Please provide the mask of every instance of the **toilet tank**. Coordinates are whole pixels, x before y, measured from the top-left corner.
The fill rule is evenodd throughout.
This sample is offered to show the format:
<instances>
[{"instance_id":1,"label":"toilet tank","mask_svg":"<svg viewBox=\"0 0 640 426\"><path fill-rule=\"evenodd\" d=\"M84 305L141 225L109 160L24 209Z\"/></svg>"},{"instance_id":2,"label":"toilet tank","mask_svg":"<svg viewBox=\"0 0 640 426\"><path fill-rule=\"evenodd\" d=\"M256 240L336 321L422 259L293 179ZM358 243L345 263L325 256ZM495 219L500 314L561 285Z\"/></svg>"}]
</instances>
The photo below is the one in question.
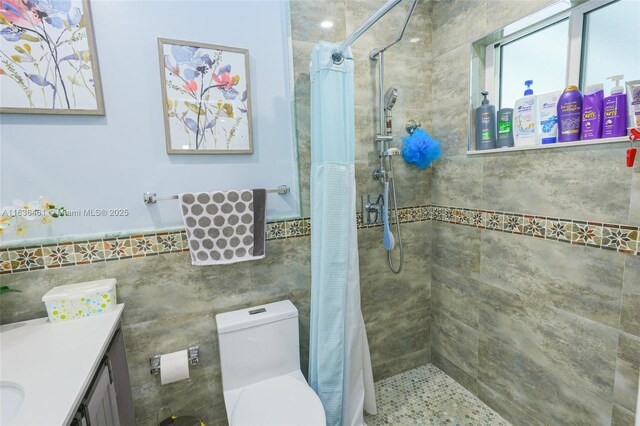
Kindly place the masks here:
<instances>
[{"instance_id":1,"label":"toilet tank","mask_svg":"<svg viewBox=\"0 0 640 426\"><path fill-rule=\"evenodd\" d=\"M216 315L221 363L221 368L224 391L236 389L254 383L300 370L298 316L298 311L290 300L278 302Z\"/></svg>"}]
</instances>

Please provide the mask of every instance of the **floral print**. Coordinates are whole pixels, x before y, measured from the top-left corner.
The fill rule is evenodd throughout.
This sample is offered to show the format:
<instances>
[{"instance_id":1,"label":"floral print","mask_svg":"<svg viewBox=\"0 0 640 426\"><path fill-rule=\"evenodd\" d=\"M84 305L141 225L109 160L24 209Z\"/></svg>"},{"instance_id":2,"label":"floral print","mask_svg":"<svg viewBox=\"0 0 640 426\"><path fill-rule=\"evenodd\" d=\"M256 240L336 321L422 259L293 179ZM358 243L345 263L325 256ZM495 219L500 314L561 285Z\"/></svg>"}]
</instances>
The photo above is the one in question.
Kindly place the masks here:
<instances>
[{"instance_id":1,"label":"floral print","mask_svg":"<svg viewBox=\"0 0 640 426\"><path fill-rule=\"evenodd\" d=\"M102 106L98 99L94 69L95 65L87 28L88 12L88 3L78 0L2 0L0 4L0 78L11 80L13 84L3 84L3 94L0 106L8 108L67 110L100 110Z\"/></svg>"},{"instance_id":2,"label":"floral print","mask_svg":"<svg viewBox=\"0 0 640 426\"><path fill-rule=\"evenodd\" d=\"M250 148L250 141L248 111L248 89L246 80L247 72L244 68L244 55L204 45L187 45L161 40L165 100L168 125L168 139L171 150L237 150Z\"/></svg>"}]
</instances>

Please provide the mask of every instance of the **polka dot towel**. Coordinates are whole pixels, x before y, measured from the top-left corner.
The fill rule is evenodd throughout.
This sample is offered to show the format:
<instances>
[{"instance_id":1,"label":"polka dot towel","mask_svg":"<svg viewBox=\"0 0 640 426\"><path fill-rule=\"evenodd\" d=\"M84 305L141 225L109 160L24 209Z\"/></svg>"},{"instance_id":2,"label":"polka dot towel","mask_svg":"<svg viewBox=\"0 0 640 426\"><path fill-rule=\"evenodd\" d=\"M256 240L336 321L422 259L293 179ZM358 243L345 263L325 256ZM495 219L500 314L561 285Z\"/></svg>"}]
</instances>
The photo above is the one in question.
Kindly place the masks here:
<instances>
[{"instance_id":1,"label":"polka dot towel","mask_svg":"<svg viewBox=\"0 0 640 426\"><path fill-rule=\"evenodd\" d=\"M180 194L181 207L193 265L206 265L227 264L264 258L265 230L266 190L262 189L233 191L189 193Z\"/></svg>"}]
</instances>

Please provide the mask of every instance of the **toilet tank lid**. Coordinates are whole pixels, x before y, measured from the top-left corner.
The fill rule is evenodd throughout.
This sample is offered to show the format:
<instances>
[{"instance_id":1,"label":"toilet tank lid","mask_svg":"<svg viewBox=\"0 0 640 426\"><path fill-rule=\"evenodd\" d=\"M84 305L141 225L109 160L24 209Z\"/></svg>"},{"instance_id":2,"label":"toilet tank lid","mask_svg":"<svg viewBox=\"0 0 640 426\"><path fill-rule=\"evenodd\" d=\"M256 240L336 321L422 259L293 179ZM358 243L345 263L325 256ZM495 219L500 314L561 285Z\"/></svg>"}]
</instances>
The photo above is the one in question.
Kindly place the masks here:
<instances>
[{"instance_id":1,"label":"toilet tank lid","mask_svg":"<svg viewBox=\"0 0 640 426\"><path fill-rule=\"evenodd\" d=\"M216 315L216 323L219 334L226 333L243 329L298 316L297 309L290 300L287 300L277 302L229 312L223 313Z\"/></svg>"}]
</instances>

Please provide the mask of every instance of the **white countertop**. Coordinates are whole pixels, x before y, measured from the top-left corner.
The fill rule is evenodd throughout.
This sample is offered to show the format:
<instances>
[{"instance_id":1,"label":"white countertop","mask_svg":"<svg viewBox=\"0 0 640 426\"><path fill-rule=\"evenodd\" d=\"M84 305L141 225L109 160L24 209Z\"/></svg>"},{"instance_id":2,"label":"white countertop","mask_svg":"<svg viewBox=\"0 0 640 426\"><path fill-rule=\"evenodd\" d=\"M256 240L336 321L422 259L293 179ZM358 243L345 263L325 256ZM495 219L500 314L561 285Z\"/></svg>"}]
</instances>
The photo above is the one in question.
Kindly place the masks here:
<instances>
[{"instance_id":1,"label":"white countertop","mask_svg":"<svg viewBox=\"0 0 640 426\"><path fill-rule=\"evenodd\" d=\"M112 312L86 318L54 323L49 323L47 318L43 318L0 326L0 380L14 382L20 385L24 391L24 400L19 412L10 425L49 426L66 425L71 421L80 402L87 390L105 351L119 325L124 305L119 303Z\"/></svg>"}]
</instances>

